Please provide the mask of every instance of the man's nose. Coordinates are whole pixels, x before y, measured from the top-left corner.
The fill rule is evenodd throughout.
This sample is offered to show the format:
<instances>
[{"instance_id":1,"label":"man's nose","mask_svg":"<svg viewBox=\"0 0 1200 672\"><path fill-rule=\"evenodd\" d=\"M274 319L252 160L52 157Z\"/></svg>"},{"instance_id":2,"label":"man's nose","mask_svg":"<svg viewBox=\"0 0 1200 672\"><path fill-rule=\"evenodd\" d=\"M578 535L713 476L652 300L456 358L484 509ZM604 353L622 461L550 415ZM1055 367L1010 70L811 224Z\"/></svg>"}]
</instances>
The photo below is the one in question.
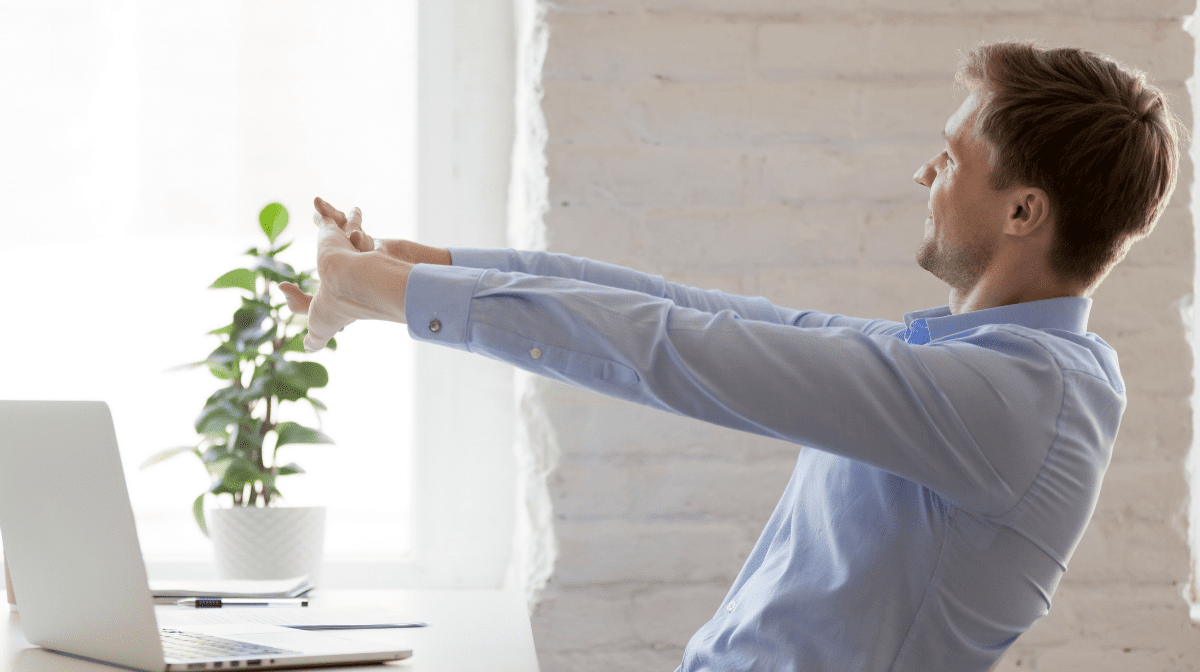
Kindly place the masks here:
<instances>
[{"instance_id":1,"label":"man's nose","mask_svg":"<svg viewBox=\"0 0 1200 672\"><path fill-rule=\"evenodd\" d=\"M930 187L930 182L929 175L932 171L932 161L930 161L921 166L914 175L914 181L921 186Z\"/></svg>"}]
</instances>

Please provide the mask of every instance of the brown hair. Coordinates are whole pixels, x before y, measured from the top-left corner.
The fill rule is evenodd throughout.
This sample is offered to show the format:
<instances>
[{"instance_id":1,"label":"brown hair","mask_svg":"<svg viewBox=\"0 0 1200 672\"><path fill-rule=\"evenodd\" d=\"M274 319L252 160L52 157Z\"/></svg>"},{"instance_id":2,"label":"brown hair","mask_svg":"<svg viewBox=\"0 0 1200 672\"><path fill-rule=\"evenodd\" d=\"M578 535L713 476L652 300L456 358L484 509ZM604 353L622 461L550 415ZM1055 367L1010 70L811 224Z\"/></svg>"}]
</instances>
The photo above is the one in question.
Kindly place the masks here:
<instances>
[{"instance_id":1,"label":"brown hair","mask_svg":"<svg viewBox=\"0 0 1200 672\"><path fill-rule=\"evenodd\" d=\"M992 146L992 188L1004 189L1016 184L1040 188L1048 194L1056 226L1047 264L1061 282L1084 283L1089 294L1126 253L1130 245L1150 233L1176 187L1179 156L1178 124L1161 90L1149 83L1143 72L1124 68L1109 58L1076 48L1043 49L1029 42L1003 42L979 45L960 62L956 80L980 94L982 102L975 129Z\"/></svg>"}]
</instances>

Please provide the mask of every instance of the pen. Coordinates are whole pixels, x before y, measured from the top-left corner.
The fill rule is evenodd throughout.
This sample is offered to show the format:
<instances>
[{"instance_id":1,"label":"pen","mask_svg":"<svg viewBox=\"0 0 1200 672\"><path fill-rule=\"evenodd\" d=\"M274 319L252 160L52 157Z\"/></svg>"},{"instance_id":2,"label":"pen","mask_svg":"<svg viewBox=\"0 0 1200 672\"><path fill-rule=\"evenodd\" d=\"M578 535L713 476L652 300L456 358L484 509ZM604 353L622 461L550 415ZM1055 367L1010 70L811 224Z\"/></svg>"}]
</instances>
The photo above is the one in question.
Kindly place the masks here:
<instances>
[{"instance_id":1,"label":"pen","mask_svg":"<svg viewBox=\"0 0 1200 672\"><path fill-rule=\"evenodd\" d=\"M187 598L179 600L175 603L180 606L200 608L220 608L224 606L251 607L308 607L308 598L278 598L274 599L252 598L210 598L200 597L198 598Z\"/></svg>"}]
</instances>

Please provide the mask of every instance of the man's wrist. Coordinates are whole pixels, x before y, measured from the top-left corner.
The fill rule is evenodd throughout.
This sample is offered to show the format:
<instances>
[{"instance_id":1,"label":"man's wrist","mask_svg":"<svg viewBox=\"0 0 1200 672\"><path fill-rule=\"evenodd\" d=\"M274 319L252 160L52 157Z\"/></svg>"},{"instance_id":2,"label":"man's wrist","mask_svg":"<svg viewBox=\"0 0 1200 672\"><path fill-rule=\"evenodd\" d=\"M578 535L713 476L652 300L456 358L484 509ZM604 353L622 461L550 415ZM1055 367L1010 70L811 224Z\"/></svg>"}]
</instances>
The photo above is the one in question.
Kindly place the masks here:
<instances>
[{"instance_id":1,"label":"man's wrist","mask_svg":"<svg viewBox=\"0 0 1200 672\"><path fill-rule=\"evenodd\" d=\"M408 241L409 253L405 258L409 260L414 264L423 263L441 265L452 265L452 261L450 253L447 248L439 248Z\"/></svg>"},{"instance_id":2,"label":"man's wrist","mask_svg":"<svg viewBox=\"0 0 1200 672\"><path fill-rule=\"evenodd\" d=\"M360 269L359 282L366 289L364 299L366 314L362 315L362 319L374 319L405 323L405 299L408 277L412 264L391 257L381 252L362 255L363 264Z\"/></svg>"}]
</instances>

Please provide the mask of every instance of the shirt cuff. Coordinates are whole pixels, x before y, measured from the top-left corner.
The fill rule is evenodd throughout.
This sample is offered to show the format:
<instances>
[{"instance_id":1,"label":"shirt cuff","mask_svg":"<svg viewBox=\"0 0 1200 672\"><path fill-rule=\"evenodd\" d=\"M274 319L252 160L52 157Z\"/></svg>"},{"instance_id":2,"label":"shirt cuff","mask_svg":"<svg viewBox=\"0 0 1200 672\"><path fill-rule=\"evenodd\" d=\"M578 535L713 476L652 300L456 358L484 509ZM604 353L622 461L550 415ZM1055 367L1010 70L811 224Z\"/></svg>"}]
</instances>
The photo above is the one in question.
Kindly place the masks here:
<instances>
[{"instance_id":1,"label":"shirt cuff","mask_svg":"<svg viewBox=\"0 0 1200 672\"><path fill-rule=\"evenodd\" d=\"M435 343L467 351L467 329L471 301L484 270L464 267L427 264L418 264L412 268L407 283L405 301L405 312L410 336L415 340Z\"/></svg>"}]
</instances>

